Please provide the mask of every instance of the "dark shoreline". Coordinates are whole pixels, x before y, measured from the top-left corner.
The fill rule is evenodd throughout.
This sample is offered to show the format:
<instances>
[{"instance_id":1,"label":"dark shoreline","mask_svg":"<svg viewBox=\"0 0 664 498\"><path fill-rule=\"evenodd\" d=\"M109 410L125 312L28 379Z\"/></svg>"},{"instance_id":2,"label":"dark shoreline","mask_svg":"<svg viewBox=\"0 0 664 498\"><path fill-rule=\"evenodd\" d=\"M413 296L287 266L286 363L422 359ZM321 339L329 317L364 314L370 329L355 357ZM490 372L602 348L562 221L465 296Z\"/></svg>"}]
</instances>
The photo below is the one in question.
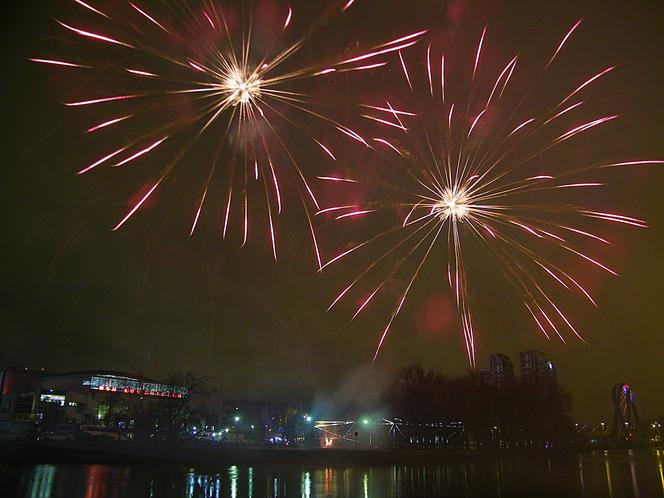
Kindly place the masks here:
<instances>
[{"instance_id":1,"label":"dark shoreline","mask_svg":"<svg viewBox=\"0 0 664 498\"><path fill-rule=\"evenodd\" d=\"M89 441L55 442L29 442L1 441L0 446L0 463L12 465L55 464L89 464L140 465L151 464L212 466L227 465L309 465L318 466L363 465L428 464L466 462L481 462L501 458L531 456L535 458L545 456L564 457L588 450L492 450L394 449L383 450L258 448L205 447L197 446L171 446L129 442L93 442Z\"/></svg>"}]
</instances>

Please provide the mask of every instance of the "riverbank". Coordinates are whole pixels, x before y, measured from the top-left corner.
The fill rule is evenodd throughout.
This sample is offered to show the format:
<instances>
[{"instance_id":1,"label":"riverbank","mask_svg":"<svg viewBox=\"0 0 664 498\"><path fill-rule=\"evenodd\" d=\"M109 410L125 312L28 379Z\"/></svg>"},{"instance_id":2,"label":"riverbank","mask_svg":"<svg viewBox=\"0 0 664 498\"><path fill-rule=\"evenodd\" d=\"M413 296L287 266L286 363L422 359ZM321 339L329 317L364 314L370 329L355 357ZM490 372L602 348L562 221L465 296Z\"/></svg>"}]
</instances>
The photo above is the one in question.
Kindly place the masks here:
<instances>
[{"instance_id":1,"label":"riverbank","mask_svg":"<svg viewBox=\"0 0 664 498\"><path fill-rule=\"evenodd\" d=\"M362 449L342 449L250 448L195 446L173 446L148 442L122 441L61 441L57 442L15 441L1 441L0 446L0 463L7 464L116 464L231 465L285 464L300 465L382 465L424 463L448 463L468 461L480 461L488 459L515 457L570 454L569 450L511 450L507 451L487 450L397 449L378 450Z\"/></svg>"}]
</instances>

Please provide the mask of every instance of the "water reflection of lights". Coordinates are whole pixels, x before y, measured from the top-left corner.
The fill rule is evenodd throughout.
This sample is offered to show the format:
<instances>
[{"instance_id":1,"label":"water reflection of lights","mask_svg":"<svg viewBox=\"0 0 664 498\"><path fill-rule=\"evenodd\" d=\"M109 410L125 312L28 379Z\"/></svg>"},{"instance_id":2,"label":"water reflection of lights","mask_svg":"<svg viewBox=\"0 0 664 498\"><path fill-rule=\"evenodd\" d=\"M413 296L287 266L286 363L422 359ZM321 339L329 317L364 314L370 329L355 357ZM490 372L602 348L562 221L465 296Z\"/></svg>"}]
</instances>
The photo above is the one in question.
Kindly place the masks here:
<instances>
[{"instance_id":1,"label":"water reflection of lights","mask_svg":"<svg viewBox=\"0 0 664 498\"><path fill-rule=\"evenodd\" d=\"M593 496L645 498L652 496L664 497L664 451L652 451L612 451L578 455L562 463L554 458L551 462L552 482L547 479L547 459L539 458L535 467L524 459L519 462L500 458L481 464L459 464L424 466L412 465L381 467L304 467L262 466L256 467L226 466L217 473L200 473L193 469L183 473L150 469L146 472L132 467L93 465L69 467L42 465L24 469L19 485L22 491L15 495L3 487L0 496L19 496L27 498L118 498L131 495L143 498L160 498L166 495L184 498L271 498L296 497L300 498L329 497L348 498L433 496L430 492L435 491L435 496L491 496L495 498L507 498L513 495L515 483L543 488L562 491L556 496L575 496L582 498ZM536 483L532 475L534 468L538 477ZM476 494L481 489L485 494Z\"/></svg>"},{"instance_id":2,"label":"water reflection of lights","mask_svg":"<svg viewBox=\"0 0 664 498\"><path fill-rule=\"evenodd\" d=\"M230 480L230 484L231 498L237 498L237 491L238 479L239 471L237 466L234 465L229 468L228 472Z\"/></svg>"},{"instance_id":3,"label":"water reflection of lights","mask_svg":"<svg viewBox=\"0 0 664 498\"><path fill-rule=\"evenodd\" d=\"M611 478L611 473L608 455L608 451L604 451L605 461L605 470L608 489L609 494L609 498L613 498L613 490Z\"/></svg>"},{"instance_id":4,"label":"water reflection of lights","mask_svg":"<svg viewBox=\"0 0 664 498\"><path fill-rule=\"evenodd\" d=\"M33 470L31 478L31 485L29 494L30 498L50 498L56 471L56 467L52 465L38 465Z\"/></svg>"},{"instance_id":5,"label":"water reflection of lights","mask_svg":"<svg viewBox=\"0 0 664 498\"><path fill-rule=\"evenodd\" d=\"M579 476L582 494L583 497L585 498L586 494L584 475L583 463L581 455L579 455L578 458L578 462Z\"/></svg>"},{"instance_id":6,"label":"water reflection of lights","mask_svg":"<svg viewBox=\"0 0 664 498\"><path fill-rule=\"evenodd\" d=\"M301 494L302 498L311 498L311 476L310 472L302 472L301 485Z\"/></svg>"},{"instance_id":7,"label":"water reflection of lights","mask_svg":"<svg viewBox=\"0 0 664 498\"><path fill-rule=\"evenodd\" d=\"M219 498L221 495L221 479L218 474L210 476L211 475L197 474L191 468L186 475L186 498L194 498L199 496L203 496L207 498Z\"/></svg>"},{"instance_id":8,"label":"water reflection of lights","mask_svg":"<svg viewBox=\"0 0 664 498\"><path fill-rule=\"evenodd\" d=\"M248 472L247 482L248 484L248 498L253 498L253 475L254 471L253 467L249 467Z\"/></svg>"}]
</instances>

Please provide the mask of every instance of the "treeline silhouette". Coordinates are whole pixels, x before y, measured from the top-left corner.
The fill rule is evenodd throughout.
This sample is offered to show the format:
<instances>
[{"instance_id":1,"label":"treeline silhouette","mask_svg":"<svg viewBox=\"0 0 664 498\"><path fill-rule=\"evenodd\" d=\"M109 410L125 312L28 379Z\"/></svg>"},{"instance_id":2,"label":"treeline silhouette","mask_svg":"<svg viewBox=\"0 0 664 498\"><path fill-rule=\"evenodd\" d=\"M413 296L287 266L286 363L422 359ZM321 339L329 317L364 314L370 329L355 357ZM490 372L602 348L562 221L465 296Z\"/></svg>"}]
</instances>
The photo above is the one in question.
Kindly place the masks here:
<instances>
[{"instance_id":1,"label":"treeline silhouette","mask_svg":"<svg viewBox=\"0 0 664 498\"><path fill-rule=\"evenodd\" d=\"M414 364L401 369L385 390L384 400L391 417L417 424L448 424L461 423L464 429L450 441L454 447L495 447L499 448L544 447L567 445L573 437L573 424L569 415L572 404L571 396L561 387L522 383L518 381L500 386L482 384L479 375L475 372L458 376L449 376Z\"/></svg>"}]
</instances>

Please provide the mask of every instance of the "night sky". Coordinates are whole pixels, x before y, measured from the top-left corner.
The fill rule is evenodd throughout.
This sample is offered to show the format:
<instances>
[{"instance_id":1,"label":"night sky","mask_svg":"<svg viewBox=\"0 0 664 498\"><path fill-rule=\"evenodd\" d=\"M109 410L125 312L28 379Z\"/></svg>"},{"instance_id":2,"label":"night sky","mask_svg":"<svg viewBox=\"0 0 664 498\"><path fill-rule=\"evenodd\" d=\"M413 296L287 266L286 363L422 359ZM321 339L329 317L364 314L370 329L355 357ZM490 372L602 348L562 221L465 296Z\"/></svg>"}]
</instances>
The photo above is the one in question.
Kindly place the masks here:
<instances>
[{"instance_id":1,"label":"night sky","mask_svg":"<svg viewBox=\"0 0 664 498\"><path fill-rule=\"evenodd\" d=\"M53 19L88 19L72 1L25 0L5 6L2 18L3 74L0 93L3 138L1 313L0 365L51 370L114 369L160 377L173 370L193 370L213 376L228 395L288 399L306 398L336 389L358 372L380 378L401 366L417 363L451 374L465 372L467 364L461 332L444 279L429 275L404 308L373 370L366 371L378 337L390 312L390 307L350 323L348 311L323 312L344 281L337 272L316 274L305 228L287 218L279 236L280 261L274 264L267 241L257 237L240 251L238 240L221 241L218 216L209 215L193 238L188 237L194 192L184 179L181 192L160 194L120 231L111 231L146 177L139 173L74 175L100 153L98 145L82 136L90 117L63 107L65 99L87 96L69 85L69 72L27 62L69 39L64 55L93 53L96 44L62 34ZM575 21L586 16L583 27L565 52L555 76L568 86L613 63L619 69L591 92L596 108L623 114L619 122L578 143L579 154L593 159L664 158L664 45L661 40L664 6L661 1L601 1L357 0L338 31L325 30L313 45L312 54L341 50L356 41L366 47L421 28L431 28L434 37L450 33L469 46L475 44L485 23L489 26L488 46L500 60L523 49L529 62L541 62ZM515 294L497 271L487 268L472 290L478 334L478 364L483 367L491 351L509 354L517 365L519 350L540 349L558 364L560 381L568 386L575 399L575 415L593 422L611 419L610 388L619 381L632 384L642 417L664 415L663 377L664 320L661 284L664 279L664 169L656 167L615 175L609 201L621 210L648 220L652 228L608 227L616 243L605 256L621 277L593 276L597 310L576 299L565 305L589 343L548 341L538 334ZM315 16L311 1L293 0L294 13ZM359 163L363 154L350 145L338 160ZM350 95L365 95L370 88L349 91ZM401 80L392 93L408 91ZM323 240L336 238L323 226ZM319 162L310 149L301 150ZM339 246L325 250L329 257ZM544 81L545 88L559 82Z\"/></svg>"}]
</instances>

